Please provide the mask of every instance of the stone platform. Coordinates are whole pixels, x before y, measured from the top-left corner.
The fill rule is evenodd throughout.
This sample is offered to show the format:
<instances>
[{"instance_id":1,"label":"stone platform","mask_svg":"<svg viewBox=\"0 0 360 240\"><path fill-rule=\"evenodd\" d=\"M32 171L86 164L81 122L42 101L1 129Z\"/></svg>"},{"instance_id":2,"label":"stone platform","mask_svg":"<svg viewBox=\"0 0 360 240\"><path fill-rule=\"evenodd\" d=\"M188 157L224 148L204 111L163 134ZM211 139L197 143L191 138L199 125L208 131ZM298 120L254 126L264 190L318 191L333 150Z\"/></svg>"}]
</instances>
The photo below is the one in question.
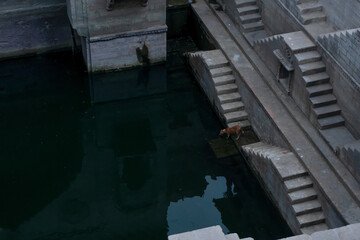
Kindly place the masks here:
<instances>
[{"instance_id":1,"label":"stone platform","mask_svg":"<svg viewBox=\"0 0 360 240\"><path fill-rule=\"evenodd\" d=\"M27 55L31 55L46 52L66 49L70 49L72 46L71 29L69 23L66 10L66 0L17 0L11 1L7 0L3 0L0 4L0 60Z\"/></svg>"}]
</instances>

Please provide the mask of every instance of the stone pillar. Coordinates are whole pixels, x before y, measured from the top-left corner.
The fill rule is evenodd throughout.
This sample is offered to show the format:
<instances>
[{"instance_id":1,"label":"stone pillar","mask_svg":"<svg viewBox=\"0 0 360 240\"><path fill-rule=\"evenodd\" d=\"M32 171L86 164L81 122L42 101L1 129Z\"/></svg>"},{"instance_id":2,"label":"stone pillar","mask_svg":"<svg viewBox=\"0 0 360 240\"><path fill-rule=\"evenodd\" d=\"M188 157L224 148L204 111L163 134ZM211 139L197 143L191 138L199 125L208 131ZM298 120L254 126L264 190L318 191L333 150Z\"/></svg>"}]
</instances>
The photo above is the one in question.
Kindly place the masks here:
<instances>
[{"instance_id":1,"label":"stone pillar","mask_svg":"<svg viewBox=\"0 0 360 240\"><path fill-rule=\"evenodd\" d=\"M100 71L113 70L131 67L139 65L160 62L166 60L166 34L167 30L166 21L166 1L162 0L149 0L148 7L142 7L139 0L116 0L115 10L110 11L106 11L106 0L68 0L68 13L71 24L78 34L82 39L82 43L83 55L89 71Z\"/></svg>"}]
</instances>

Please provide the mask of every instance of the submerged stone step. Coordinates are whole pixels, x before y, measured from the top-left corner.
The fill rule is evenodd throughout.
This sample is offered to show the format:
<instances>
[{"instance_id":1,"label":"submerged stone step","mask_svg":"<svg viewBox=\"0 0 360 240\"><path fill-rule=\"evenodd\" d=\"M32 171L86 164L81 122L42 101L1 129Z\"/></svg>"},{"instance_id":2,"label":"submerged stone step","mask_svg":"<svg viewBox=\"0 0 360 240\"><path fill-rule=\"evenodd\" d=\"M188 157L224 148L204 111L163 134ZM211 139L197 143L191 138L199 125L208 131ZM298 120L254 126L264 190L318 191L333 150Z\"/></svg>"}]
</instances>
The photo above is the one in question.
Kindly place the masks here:
<instances>
[{"instance_id":1,"label":"submerged stone step","mask_svg":"<svg viewBox=\"0 0 360 240\"><path fill-rule=\"evenodd\" d=\"M300 64L304 64L314 62L321 60L321 55L316 51L308 51L310 52L299 53L295 54L295 58L297 59L299 65Z\"/></svg>"},{"instance_id":2,"label":"submerged stone step","mask_svg":"<svg viewBox=\"0 0 360 240\"><path fill-rule=\"evenodd\" d=\"M220 68L211 69L210 72L210 73L213 78L216 77L218 77L226 75L232 74L232 71L231 67L222 67Z\"/></svg>"},{"instance_id":3,"label":"submerged stone step","mask_svg":"<svg viewBox=\"0 0 360 240\"><path fill-rule=\"evenodd\" d=\"M235 82L235 77L231 74L227 75L226 75L218 77L213 78L213 79L215 86L217 86L233 83Z\"/></svg>"},{"instance_id":4,"label":"submerged stone step","mask_svg":"<svg viewBox=\"0 0 360 240\"><path fill-rule=\"evenodd\" d=\"M341 111L340 107L336 104L332 104L327 106L315 108L313 110L315 114L318 119L320 118L324 118L332 116L338 115L342 112Z\"/></svg>"},{"instance_id":5,"label":"submerged stone step","mask_svg":"<svg viewBox=\"0 0 360 240\"><path fill-rule=\"evenodd\" d=\"M322 11L322 5L317 2L307 2L299 4L298 3L297 7L300 13L303 14L312 12L321 11Z\"/></svg>"},{"instance_id":6,"label":"submerged stone step","mask_svg":"<svg viewBox=\"0 0 360 240\"><path fill-rule=\"evenodd\" d=\"M232 112L224 114L225 119L226 123L228 123L240 121L248 119L248 114L244 111L235 111L237 112Z\"/></svg>"},{"instance_id":7,"label":"submerged stone step","mask_svg":"<svg viewBox=\"0 0 360 240\"><path fill-rule=\"evenodd\" d=\"M292 206L294 210L296 215L299 216L304 214L308 214L309 213L321 211L322 208L320 202L317 200L310 200L312 201L308 201L292 205Z\"/></svg>"},{"instance_id":8,"label":"submerged stone step","mask_svg":"<svg viewBox=\"0 0 360 240\"><path fill-rule=\"evenodd\" d=\"M243 121L232 122L227 124L227 127L239 126L243 128L241 129L246 129L250 127L251 127L251 125L250 121L246 120L241 120Z\"/></svg>"},{"instance_id":9,"label":"submerged stone step","mask_svg":"<svg viewBox=\"0 0 360 240\"><path fill-rule=\"evenodd\" d=\"M221 104L227 103L235 101L240 101L241 99L241 95L237 92L233 92L235 93L230 93L226 94L218 95L219 100Z\"/></svg>"},{"instance_id":10,"label":"submerged stone step","mask_svg":"<svg viewBox=\"0 0 360 240\"><path fill-rule=\"evenodd\" d=\"M224 113L227 113L237 111L243 110L244 108L244 104L240 101L236 101L238 102L226 103L221 105L222 109L223 114Z\"/></svg>"},{"instance_id":11,"label":"submerged stone step","mask_svg":"<svg viewBox=\"0 0 360 240\"><path fill-rule=\"evenodd\" d=\"M251 14L258 13L259 11L259 7L255 5L251 5L253 6L249 6L241 7L237 8L238 12L240 16Z\"/></svg>"},{"instance_id":12,"label":"submerged stone step","mask_svg":"<svg viewBox=\"0 0 360 240\"><path fill-rule=\"evenodd\" d=\"M337 127L345 125L345 121L343 117L340 115L335 115L337 116L325 117L327 118L318 119L318 122L319 128L322 130Z\"/></svg>"},{"instance_id":13,"label":"submerged stone step","mask_svg":"<svg viewBox=\"0 0 360 240\"><path fill-rule=\"evenodd\" d=\"M286 152L279 154L275 157L271 158L272 162L274 165L276 169L284 181L302 176L304 176L308 174L306 170L297 159L295 155L293 153L289 152Z\"/></svg>"},{"instance_id":14,"label":"submerged stone step","mask_svg":"<svg viewBox=\"0 0 360 240\"><path fill-rule=\"evenodd\" d=\"M317 197L317 195L313 187L309 188L303 189L289 193L289 196L292 204L295 204L304 202L316 199Z\"/></svg>"},{"instance_id":15,"label":"submerged stone step","mask_svg":"<svg viewBox=\"0 0 360 240\"><path fill-rule=\"evenodd\" d=\"M298 216L297 219L299 223L301 228L317 224L324 223L325 223L325 217L322 211L317 211L319 212L314 212Z\"/></svg>"},{"instance_id":16,"label":"submerged stone step","mask_svg":"<svg viewBox=\"0 0 360 240\"><path fill-rule=\"evenodd\" d=\"M327 223L320 223L322 224L317 224L312 226L304 227L300 229L302 233L310 235L311 234L315 232L327 230L329 229L327 225L325 224Z\"/></svg>"},{"instance_id":17,"label":"submerged stone step","mask_svg":"<svg viewBox=\"0 0 360 240\"><path fill-rule=\"evenodd\" d=\"M286 187L288 193L303 189L308 188L313 186L313 184L311 178L308 176L301 176L303 177L293 178L295 179L286 180L284 183Z\"/></svg>"},{"instance_id":18,"label":"submerged stone step","mask_svg":"<svg viewBox=\"0 0 360 240\"><path fill-rule=\"evenodd\" d=\"M264 23L263 25L262 21L257 21L259 22L254 22L243 24L243 27L244 31L248 33L248 32L252 32L260 30L263 30L264 28Z\"/></svg>"},{"instance_id":19,"label":"submerged stone step","mask_svg":"<svg viewBox=\"0 0 360 240\"><path fill-rule=\"evenodd\" d=\"M225 85L215 86L215 87L217 94L221 95L222 94L230 93L235 92L239 89L238 88L236 84L227 84Z\"/></svg>"},{"instance_id":20,"label":"submerged stone step","mask_svg":"<svg viewBox=\"0 0 360 240\"><path fill-rule=\"evenodd\" d=\"M260 21L261 19L261 15L258 13L254 13L256 14L251 14L240 16L239 17L241 23L244 24L254 22Z\"/></svg>"},{"instance_id":21,"label":"submerged stone step","mask_svg":"<svg viewBox=\"0 0 360 240\"><path fill-rule=\"evenodd\" d=\"M333 89L331 85L329 84L322 84L318 85L312 86L306 88L309 93L309 97L313 97L322 95L329 94L333 92Z\"/></svg>"},{"instance_id":22,"label":"submerged stone step","mask_svg":"<svg viewBox=\"0 0 360 240\"><path fill-rule=\"evenodd\" d=\"M306 86L312 86L321 84L328 83L330 79L329 75L325 72L321 72L321 73L314 74L306 76L303 76L303 80L304 80Z\"/></svg>"},{"instance_id":23,"label":"submerged stone step","mask_svg":"<svg viewBox=\"0 0 360 240\"><path fill-rule=\"evenodd\" d=\"M300 18L303 25L307 25L309 24L318 22L322 22L326 21L327 17L322 11L315 11L317 12L312 12L304 14L301 15L301 18Z\"/></svg>"},{"instance_id":24,"label":"submerged stone step","mask_svg":"<svg viewBox=\"0 0 360 240\"><path fill-rule=\"evenodd\" d=\"M337 101L336 97L332 94L327 94L323 95L312 97L310 99L311 102L313 107L315 108L323 106L332 105L330 104L335 104Z\"/></svg>"},{"instance_id":25,"label":"submerged stone step","mask_svg":"<svg viewBox=\"0 0 360 240\"><path fill-rule=\"evenodd\" d=\"M255 5L257 4L257 1L255 0L235 0L235 3L237 7L242 7L246 6Z\"/></svg>"},{"instance_id":26,"label":"submerged stone step","mask_svg":"<svg viewBox=\"0 0 360 240\"><path fill-rule=\"evenodd\" d=\"M326 68L325 64L321 61L316 61L318 62L313 62L299 65L299 67L303 75L304 76L313 74L323 72L327 69Z\"/></svg>"}]
</instances>

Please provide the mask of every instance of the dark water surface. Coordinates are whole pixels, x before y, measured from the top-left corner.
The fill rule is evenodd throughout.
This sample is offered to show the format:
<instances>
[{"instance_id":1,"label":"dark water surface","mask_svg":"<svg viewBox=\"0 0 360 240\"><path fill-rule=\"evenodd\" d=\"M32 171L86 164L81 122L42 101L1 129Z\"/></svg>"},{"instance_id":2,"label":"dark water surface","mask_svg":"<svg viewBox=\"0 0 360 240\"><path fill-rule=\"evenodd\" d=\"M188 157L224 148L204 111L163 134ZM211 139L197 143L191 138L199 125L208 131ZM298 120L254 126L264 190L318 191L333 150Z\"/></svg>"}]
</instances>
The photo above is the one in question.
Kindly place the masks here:
<instances>
[{"instance_id":1,"label":"dark water surface","mask_svg":"<svg viewBox=\"0 0 360 240\"><path fill-rule=\"evenodd\" d=\"M135 98L90 105L83 73L74 63L68 53L0 63L0 234L0 239L42 239L46 240L71 239L98 239L165 240L167 235L220 224L224 232L237 232L240 237L253 237L257 239L275 239L291 235L289 229L263 191L240 156L233 157L225 162L216 158L207 142L216 138L221 125L207 103L206 99L184 68L168 71L164 65L145 70L94 76L92 96L93 100L106 101L131 93Z\"/></svg>"}]
</instances>

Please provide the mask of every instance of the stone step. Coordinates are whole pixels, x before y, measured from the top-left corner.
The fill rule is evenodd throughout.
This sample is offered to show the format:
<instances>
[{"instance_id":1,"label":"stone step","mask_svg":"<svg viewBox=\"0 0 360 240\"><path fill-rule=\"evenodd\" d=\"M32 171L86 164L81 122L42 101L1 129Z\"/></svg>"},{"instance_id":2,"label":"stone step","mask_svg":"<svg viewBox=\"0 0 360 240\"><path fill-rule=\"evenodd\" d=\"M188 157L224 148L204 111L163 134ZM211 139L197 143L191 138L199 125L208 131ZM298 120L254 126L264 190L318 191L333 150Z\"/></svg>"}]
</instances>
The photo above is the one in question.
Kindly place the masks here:
<instances>
[{"instance_id":1,"label":"stone step","mask_svg":"<svg viewBox=\"0 0 360 240\"><path fill-rule=\"evenodd\" d=\"M255 5L251 5L253 6L249 6L241 7L237 8L239 15L241 16L250 14L259 13L259 7Z\"/></svg>"},{"instance_id":2,"label":"stone step","mask_svg":"<svg viewBox=\"0 0 360 240\"><path fill-rule=\"evenodd\" d=\"M317 12L312 12L304 14L301 15L300 20L301 21L303 25L307 25L313 23L323 22L326 21L327 17L322 11L315 11Z\"/></svg>"},{"instance_id":3,"label":"stone step","mask_svg":"<svg viewBox=\"0 0 360 240\"><path fill-rule=\"evenodd\" d=\"M243 121L232 122L227 124L227 127L239 126L243 129L247 129L247 128L251 127L251 123L247 120L243 120Z\"/></svg>"},{"instance_id":4,"label":"stone step","mask_svg":"<svg viewBox=\"0 0 360 240\"><path fill-rule=\"evenodd\" d=\"M305 76L317 73L323 72L327 69L326 68L325 64L321 61L316 61L318 62L313 62L299 65L299 67L303 75L304 76Z\"/></svg>"},{"instance_id":5,"label":"stone step","mask_svg":"<svg viewBox=\"0 0 360 240\"><path fill-rule=\"evenodd\" d=\"M333 89L331 85L329 84L321 84L319 85L311 86L306 88L309 94L310 99L312 97L328 94L331 94L333 91Z\"/></svg>"},{"instance_id":6,"label":"stone step","mask_svg":"<svg viewBox=\"0 0 360 240\"><path fill-rule=\"evenodd\" d=\"M240 16L239 17L241 23L244 24L249 23L256 22L261 20L261 15L258 13L254 13L256 14L251 14Z\"/></svg>"},{"instance_id":7,"label":"stone step","mask_svg":"<svg viewBox=\"0 0 360 240\"><path fill-rule=\"evenodd\" d=\"M309 188L303 189L289 193L290 200L292 204L295 204L304 202L316 199L317 197L317 195L313 187Z\"/></svg>"},{"instance_id":8,"label":"stone step","mask_svg":"<svg viewBox=\"0 0 360 240\"><path fill-rule=\"evenodd\" d=\"M214 81L215 86L226 85L226 84L235 83L235 77L231 74L227 75L226 75L218 77L213 78L213 83Z\"/></svg>"},{"instance_id":9,"label":"stone step","mask_svg":"<svg viewBox=\"0 0 360 240\"><path fill-rule=\"evenodd\" d=\"M328 83L330 79L329 75L325 72L321 72L321 73L314 74L306 76L303 76L303 81L304 79L305 84L308 88L308 86L320 85L318 84Z\"/></svg>"},{"instance_id":10,"label":"stone step","mask_svg":"<svg viewBox=\"0 0 360 240\"><path fill-rule=\"evenodd\" d=\"M299 52L304 52L316 50L317 47L316 46L314 43L304 32L300 31L298 32L291 32L293 33L282 34L284 40L286 44L294 54L301 53Z\"/></svg>"},{"instance_id":11,"label":"stone step","mask_svg":"<svg viewBox=\"0 0 360 240\"><path fill-rule=\"evenodd\" d=\"M212 69L211 68L210 73L213 78L215 77L218 77L226 75L232 74L232 70L231 67L223 67L221 68Z\"/></svg>"},{"instance_id":12,"label":"stone step","mask_svg":"<svg viewBox=\"0 0 360 240\"><path fill-rule=\"evenodd\" d=\"M301 215L310 213L315 212L321 211L322 208L320 202L317 200L310 200L312 201L307 201L305 202L292 205L293 208L296 215L296 216L300 216Z\"/></svg>"},{"instance_id":13,"label":"stone step","mask_svg":"<svg viewBox=\"0 0 360 240\"><path fill-rule=\"evenodd\" d=\"M304 64L319 61L321 60L321 55L316 51L311 51L307 52L295 54L295 58L297 59L299 65L300 64Z\"/></svg>"},{"instance_id":14,"label":"stone step","mask_svg":"<svg viewBox=\"0 0 360 240\"><path fill-rule=\"evenodd\" d=\"M345 121L341 115L338 115L334 116L321 119L318 119L318 127L322 130L337 127L345 125Z\"/></svg>"},{"instance_id":15,"label":"stone step","mask_svg":"<svg viewBox=\"0 0 360 240\"><path fill-rule=\"evenodd\" d=\"M327 225L325 224L327 223L320 223L322 224L317 224L312 226L306 227L300 229L302 233L310 235L311 234L315 232L327 230L329 229Z\"/></svg>"},{"instance_id":16,"label":"stone step","mask_svg":"<svg viewBox=\"0 0 360 240\"><path fill-rule=\"evenodd\" d=\"M289 152L289 153L285 152L280 154L279 154L271 158L270 158L277 171L283 180L284 181L308 175L307 171L306 170L297 159L295 155L293 153ZM298 191L293 191L296 192Z\"/></svg>"},{"instance_id":17,"label":"stone step","mask_svg":"<svg viewBox=\"0 0 360 240\"><path fill-rule=\"evenodd\" d=\"M300 229L301 228L318 224L323 223L325 223L325 217L322 211L317 211L319 212L315 212L302 215L298 216L297 219L300 225Z\"/></svg>"},{"instance_id":18,"label":"stone step","mask_svg":"<svg viewBox=\"0 0 360 240\"><path fill-rule=\"evenodd\" d=\"M235 101L239 101L241 100L241 96L240 95L238 92L233 92L235 93L230 93L226 94L218 95L218 100L219 98L220 104L222 104L227 103Z\"/></svg>"},{"instance_id":19,"label":"stone step","mask_svg":"<svg viewBox=\"0 0 360 240\"><path fill-rule=\"evenodd\" d=\"M259 22L255 22L243 24L244 33L245 32L247 33L257 31L259 30L263 30L264 29L264 25L262 21L257 21Z\"/></svg>"},{"instance_id":20,"label":"stone step","mask_svg":"<svg viewBox=\"0 0 360 240\"><path fill-rule=\"evenodd\" d=\"M248 119L248 114L244 111L235 111L237 112L232 112L224 114L224 116L226 123L230 123L244 120Z\"/></svg>"},{"instance_id":21,"label":"stone step","mask_svg":"<svg viewBox=\"0 0 360 240\"><path fill-rule=\"evenodd\" d=\"M302 3L297 5L298 11L302 14L304 14L318 11L322 11L323 8L322 5L317 2L310 1L312 2L308 2Z\"/></svg>"},{"instance_id":22,"label":"stone step","mask_svg":"<svg viewBox=\"0 0 360 240\"><path fill-rule=\"evenodd\" d=\"M322 107L314 108L313 110L318 120L319 119L324 118L332 116L338 115L342 112L341 111L340 107L336 104L332 104L332 105Z\"/></svg>"},{"instance_id":23,"label":"stone step","mask_svg":"<svg viewBox=\"0 0 360 240\"><path fill-rule=\"evenodd\" d=\"M310 99L311 102L314 109L315 108L325 106L333 104L335 104L337 101L336 97L332 94L326 94L324 95L323 95L312 97Z\"/></svg>"},{"instance_id":24,"label":"stone step","mask_svg":"<svg viewBox=\"0 0 360 240\"><path fill-rule=\"evenodd\" d=\"M217 49L215 50L206 51L202 52L202 56L205 62L209 69L213 69L225 67L229 65L229 63L225 56L224 55L221 50Z\"/></svg>"},{"instance_id":25,"label":"stone step","mask_svg":"<svg viewBox=\"0 0 360 240\"><path fill-rule=\"evenodd\" d=\"M216 91L218 95L229 93L235 92L239 89L238 88L236 84L225 84L227 85L215 86Z\"/></svg>"},{"instance_id":26,"label":"stone step","mask_svg":"<svg viewBox=\"0 0 360 240\"><path fill-rule=\"evenodd\" d=\"M240 101L236 101L238 102L226 103L221 105L222 111L223 113L227 113L237 111L244 110L244 104Z\"/></svg>"},{"instance_id":27,"label":"stone step","mask_svg":"<svg viewBox=\"0 0 360 240\"><path fill-rule=\"evenodd\" d=\"M318 0L296 0L296 4L308 3L309 2L318 2Z\"/></svg>"},{"instance_id":28,"label":"stone step","mask_svg":"<svg viewBox=\"0 0 360 240\"><path fill-rule=\"evenodd\" d=\"M235 3L237 7L242 7L246 6L255 5L257 4L257 1L255 0L235 0Z\"/></svg>"},{"instance_id":29,"label":"stone step","mask_svg":"<svg viewBox=\"0 0 360 240\"><path fill-rule=\"evenodd\" d=\"M284 182L286 189L288 193L311 187L313 186L313 184L311 178L308 176L304 176L296 178L288 180L287 180Z\"/></svg>"}]
</instances>

